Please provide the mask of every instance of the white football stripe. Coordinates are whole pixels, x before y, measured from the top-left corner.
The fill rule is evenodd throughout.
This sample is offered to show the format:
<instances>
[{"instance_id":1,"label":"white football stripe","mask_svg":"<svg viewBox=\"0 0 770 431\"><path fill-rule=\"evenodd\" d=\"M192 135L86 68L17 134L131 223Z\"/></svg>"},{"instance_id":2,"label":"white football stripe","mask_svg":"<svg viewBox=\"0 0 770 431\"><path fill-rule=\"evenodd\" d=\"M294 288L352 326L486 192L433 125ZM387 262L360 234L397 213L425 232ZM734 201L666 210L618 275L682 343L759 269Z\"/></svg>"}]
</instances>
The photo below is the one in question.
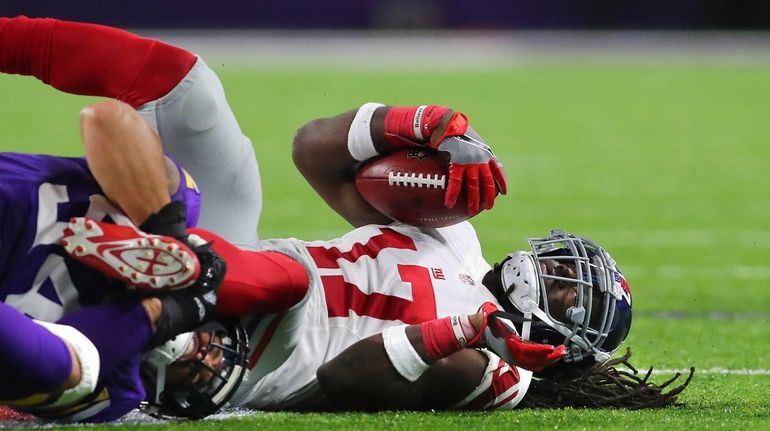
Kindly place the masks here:
<instances>
[{"instance_id":1,"label":"white football stripe","mask_svg":"<svg viewBox=\"0 0 770 431\"><path fill-rule=\"evenodd\" d=\"M693 247L710 246L761 247L770 245L770 230L741 230L733 231L721 230L689 229L687 230L615 230L601 231L601 238L594 238L612 250L612 246L619 247L642 247L646 248L667 247Z\"/></svg>"},{"instance_id":2,"label":"white football stripe","mask_svg":"<svg viewBox=\"0 0 770 431\"><path fill-rule=\"evenodd\" d=\"M695 375L770 375L770 370L766 369L732 369L719 367L715 367L703 369L696 368ZM652 375L671 374L679 373L684 374L689 374L689 368L674 368L670 369L653 369ZM639 370L639 374L644 374L645 370Z\"/></svg>"}]
</instances>

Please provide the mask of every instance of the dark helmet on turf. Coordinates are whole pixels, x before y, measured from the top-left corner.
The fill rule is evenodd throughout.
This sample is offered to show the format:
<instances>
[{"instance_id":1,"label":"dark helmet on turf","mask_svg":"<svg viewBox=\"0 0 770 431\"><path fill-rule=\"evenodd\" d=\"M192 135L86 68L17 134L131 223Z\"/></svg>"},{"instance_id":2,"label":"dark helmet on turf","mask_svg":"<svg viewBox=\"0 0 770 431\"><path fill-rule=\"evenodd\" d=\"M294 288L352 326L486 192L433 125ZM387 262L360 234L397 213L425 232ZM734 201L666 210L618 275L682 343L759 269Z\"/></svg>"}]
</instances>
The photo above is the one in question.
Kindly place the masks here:
<instances>
[{"instance_id":1,"label":"dark helmet on turf","mask_svg":"<svg viewBox=\"0 0 770 431\"><path fill-rule=\"evenodd\" d=\"M562 230L554 229L547 238L529 238L530 251L523 251L509 254L498 266L504 291L497 297L506 310L524 317L516 325L524 339L555 345L564 344L568 350L564 364L583 361L603 363L614 353L627 336L631 326L632 314L630 289L624 277L618 269L614 260L606 251L590 239L573 235ZM577 287L577 303L566 310L566 316L555 317L549 309L547 287L555 281L574 283ZM568 277L548 269L554 266L545 263L550 260L560 264L569 264L574 270L574 277Z\"/></svg>"},{"instance_id":2,"label":"dark helmet on turf","mask_svg":"<svg viewBox=\"0 0 770 431\"><path fill-rule=\"evenodd\" d=\"M204 325L193 332L183 333L145 354L141 364L140 373L146 393L146 399L141 406L141 410L150 415L163 418L178 417L200 419L216 412L223 407L239 387L246 370L248 347L248 339L242 326L232 321L217 321Z\"/></svg>"}]
</instances>

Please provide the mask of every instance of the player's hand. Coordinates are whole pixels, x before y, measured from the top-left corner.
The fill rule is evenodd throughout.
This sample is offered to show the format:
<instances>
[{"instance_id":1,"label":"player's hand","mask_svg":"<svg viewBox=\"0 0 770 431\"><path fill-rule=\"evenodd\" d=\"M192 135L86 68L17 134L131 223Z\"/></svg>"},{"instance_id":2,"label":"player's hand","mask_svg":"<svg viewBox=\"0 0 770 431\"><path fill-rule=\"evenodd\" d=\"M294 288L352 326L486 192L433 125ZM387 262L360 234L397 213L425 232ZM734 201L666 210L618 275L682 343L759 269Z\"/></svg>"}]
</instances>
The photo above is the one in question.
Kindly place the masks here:
<instances>
[{"instance_id":1,"label":"player's hand","mask_svg":"<svg viewBox=\"0 0 770 431\"><path fill-rule=\"evenodd\" d=\"M429 146L449 154L450 161L449 172L449 181L444 203L447 208L452 208L456 203L461 190L466 189L468 211L472 214L476 214L482 209L491 209L498 193L503 194L507 193L506 177L502 165L494 155L491 149L471 126L470 127L464 114L456 112L450 112L446 114L448 120L445 127L437 128L431 137Z\"/></svg>"},{"instance_id":2,"label":"player's hand","mask_svg":"<svg viewBox=\"0 0 770 431\"><path fill-rule=\"evenodd\" d=\"M531 371L538 372L554 364L564 358L567 352L565 345L556 346L526 341L521 338L515 328L511 319L515 319L519 317L498 310L494 304L488 302L482 305L480 312L484 314L483 325L475 339L469 342L469 346L487 347L508 363Z\"/></svg>"},{"instance_id":3,"label":"player's hand","mask_svg":"<svg viewBox=\"0 0 770 431\"><path fill-rule=\"evenodd\" d=\"M214 251L210 244L196 235L192 234L187 237L201 265L200 274L193 284L186 288L169 292L159 296L162 306L161 313L156 323L157 329L153 337L153 346L159 346L180 333L192 331L215 318L217 298L217 292L223 281L226 273L226 261Z\"/></svg>"},{"instance_id":4,"label":"player's hand","mask_svg":"<svg viewBox=\"0 0 770 431\"><path fill-rule=\"evenodd\" d=\"M454 208L461 190L466 190L468 211L474 216L481 209L491 209L498 193L503 194L507 192L506 177L501 164L494 155L491 149L475 131L470 127L466 116L445 106L433 105L423 105L418 107L390 107L385 115L384 124L384 136L394 148L417 145L427 146L449 154L449 181L444 203L447 208Z\"/></svg>"}]
</instances>

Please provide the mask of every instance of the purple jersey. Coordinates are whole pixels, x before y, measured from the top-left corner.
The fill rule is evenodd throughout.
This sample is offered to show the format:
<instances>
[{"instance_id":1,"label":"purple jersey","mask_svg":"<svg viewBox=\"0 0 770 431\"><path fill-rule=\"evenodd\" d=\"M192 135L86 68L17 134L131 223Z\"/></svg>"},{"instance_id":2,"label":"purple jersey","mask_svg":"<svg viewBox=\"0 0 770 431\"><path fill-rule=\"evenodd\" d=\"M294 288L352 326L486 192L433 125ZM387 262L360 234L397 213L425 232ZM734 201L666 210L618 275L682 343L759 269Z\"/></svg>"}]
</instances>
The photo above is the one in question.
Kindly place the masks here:
<instances>
[{"instance_id":1,"label":"purple jersey","mask_svg":"<svg viewBox=\"0 0 770 431\"><path fill-rule=\"evenodd\" d=\"M130 224L129 219L107 199L88 169L86 159L12 153L0 153L0 300L35 319L54 322L83 306L103 303L113 295L119 296L125 293L125 287L83 264L69 258L60 243L62 232L70 218L83 216L98 220L105 220L120 224ZM70 417L67 419L99 421L117 418L137 406L144 393L138 374L139 355L137 352L111 374L101 378L98 390L78 408L67 409L68 413L36 411L43 417ZM192 220L197 219L199 196L191 179L183 176L181 190L174 195L174 199L185 203Z\"/></svg>"},{"instance_id":2,"label":"purple jersey","mask_svg":"<svg viewBox=\"0 0 770 431\"><path fill-rule=\"evenodd\" d=\"M6 153L0 155L0 300L36 319L53 322L80 306L101 302L113 283L101 274L76 261L69 259L60 244L62 231L70 217L84 216L88 215L98 219L110 218L117 223L125 224L128 220L101 194L101 190L87 168L86 159Z\"/></svg>"}]
</instances>

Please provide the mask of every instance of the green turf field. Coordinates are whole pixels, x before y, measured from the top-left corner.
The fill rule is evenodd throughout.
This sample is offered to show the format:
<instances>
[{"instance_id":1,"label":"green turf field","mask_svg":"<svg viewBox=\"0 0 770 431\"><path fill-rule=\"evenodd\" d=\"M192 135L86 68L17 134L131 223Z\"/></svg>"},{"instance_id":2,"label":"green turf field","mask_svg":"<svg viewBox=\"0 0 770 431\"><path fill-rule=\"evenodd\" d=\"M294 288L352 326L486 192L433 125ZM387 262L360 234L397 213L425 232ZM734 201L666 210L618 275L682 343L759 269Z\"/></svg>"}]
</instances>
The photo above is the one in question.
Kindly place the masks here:
<instances>
[{"instance_id":1,"label":"green turf field","mask_svg":"<svg viewBox=\"0 0 770 431\"><path fill-rule=\"evenodd\" d=\"M699 370L689 389L681 397L684 407L642 412L557 410L492 413L403 413L323 415L265 414L213 422L155 425L142 428L259 430L276 429L518 429L770 429L770 168L770 69L722 67L578 68L529 66L514 69L450 73L278 72L219 69L232 106L246 134L253 139L261 165L265 197L261 228L262 237L294 236L309 240L341 235L348 227L318 199L291 166L290 149L293 132L307 120L344 111L371 100L392 104L442 103L466 112L477 130L487 139L507 168L510 192L491 211L474 219L488 260L496 260L512 249L524 248L526 236L545 234L556 226L591 237L611 250L632 287L635 312L634 327L626 344L636 351L632 361L640 368L678 369L694 366ZM59 94L30 78L0 76L0 150L80 155L77 113L90 99ZM113 430L131 425L104 427Z\"/></svg>"}]
</instances>

